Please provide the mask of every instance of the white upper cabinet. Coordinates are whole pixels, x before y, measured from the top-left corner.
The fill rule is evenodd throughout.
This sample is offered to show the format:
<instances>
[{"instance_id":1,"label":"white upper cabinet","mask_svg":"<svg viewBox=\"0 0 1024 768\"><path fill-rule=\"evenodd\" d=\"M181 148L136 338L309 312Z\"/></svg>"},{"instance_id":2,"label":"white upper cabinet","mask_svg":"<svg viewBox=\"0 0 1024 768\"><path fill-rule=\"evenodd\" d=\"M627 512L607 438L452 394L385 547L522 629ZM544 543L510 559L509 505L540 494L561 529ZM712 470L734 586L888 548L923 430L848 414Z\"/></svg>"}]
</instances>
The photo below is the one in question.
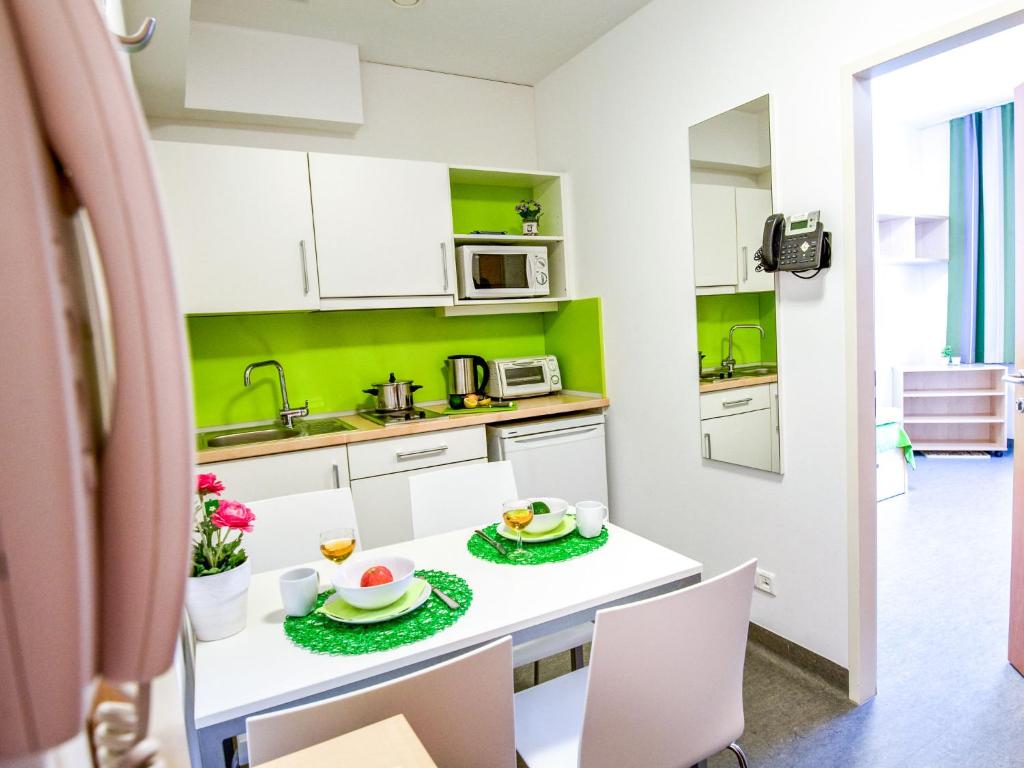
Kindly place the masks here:
<instances>
[{"instance_id":1,"label":"white upper cabinet","mask_svg":"<svg viewBox=\"0 0 1024 768\"><path fill-rule=\"evenodd\" d=\"M757 292L774 290L775 282L773 273L755 271L757 264L753 257L762 244L765 220L772 214L772 199L770 190L757 188L736 187L735 191L736 225L738 252L738 292Z\"/></svg>"},{"instance_id":2,"label":"white upper cabinet","mask_svg":"<svg viewBox=\"0 0 1024 768\"><path fill-rule=\"evenodd\" d=\"M695 283L697 287L726 286L736 286L738 279L735 189L729 186L694 184L692 188L692 209Z\"/></svg>"},{"instance_id":3,"label":"white upper cabinet","mask_svg":"<svg viewBox=\"0 0 1024 768\"><path fill-rule=\"evenodd\" d=\"M447 166L435 163L313 153L309 155L310 180L317 241L320 294L324 299L390 297L446 297L449 304L455 286L449 177Z\"/></svg>"},{"instance_id":4,"label":"white upper cabinet","mask_svg":"<svg viewBox=\"0 0 1024 768\"><path fill-rule=\"evenodd\" d=\"M300 152L156 141L153 146L184 311L191 314L299 310L316 309L320 305L306 154Z\"/></svg>"}]
</instances>

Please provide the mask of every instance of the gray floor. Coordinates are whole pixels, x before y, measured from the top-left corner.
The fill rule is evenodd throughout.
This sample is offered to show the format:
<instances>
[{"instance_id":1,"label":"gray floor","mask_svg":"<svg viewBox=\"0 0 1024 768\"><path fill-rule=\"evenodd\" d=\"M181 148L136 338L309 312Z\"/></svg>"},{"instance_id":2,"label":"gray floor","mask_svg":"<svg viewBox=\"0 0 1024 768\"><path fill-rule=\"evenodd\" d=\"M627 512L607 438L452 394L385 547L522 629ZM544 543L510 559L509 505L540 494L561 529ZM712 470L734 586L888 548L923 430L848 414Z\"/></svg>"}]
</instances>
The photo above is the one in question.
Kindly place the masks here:
<instances>
[{"instance_id":1,"label":"gray floor","mask_svg":"<svg viewBox=\"0 0 1024 768\"><path fill-rule=\"evenodd\" d=\"M748 650L745 678L746 731L742 740L753 768L810 766L1006 768L1024 766L1024 680L1006 662L1009 562L1011 456L989 460L940 460L919 458L909 494L883 503L879 506L879 695L865 707L852 708L843 696L758 648ZM544 661L542 679L559 673L567 663L562 657ZM709 760L710 768L731 768L736 762L727 752ZM528 685L526 670L518 671L517 684Z\"/></svg>"}]
</instances>

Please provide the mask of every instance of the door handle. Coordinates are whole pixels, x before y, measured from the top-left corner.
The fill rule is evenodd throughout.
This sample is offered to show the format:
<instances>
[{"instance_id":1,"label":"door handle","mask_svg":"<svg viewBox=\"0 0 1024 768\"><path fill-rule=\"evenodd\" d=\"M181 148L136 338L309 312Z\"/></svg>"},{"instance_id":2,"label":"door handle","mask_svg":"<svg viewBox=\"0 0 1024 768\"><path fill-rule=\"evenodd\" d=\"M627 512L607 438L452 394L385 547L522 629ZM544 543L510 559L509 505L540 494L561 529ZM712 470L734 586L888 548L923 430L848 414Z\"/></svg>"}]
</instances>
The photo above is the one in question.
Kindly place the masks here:
<instances>
[{"instance_id":1,"label":"door handle","mask_svg":"<svg viewBox=\"0 0 1024 768\"><path fill-rule=\"evenodd\" d=\"M440 244L443 272L443 289L446 293L449 289L449 277L447 263L447 251L446 244L443 240Z\"/></svg>"},{"instance_id":2,"label":"door handle","mask_svg":"<svg viewBox=\"0 0 1024 768\"><path fill-rule=\"evenodd\" d=\"M751 397L744 398L722 402L722 406L725 408L728 408L740 406L750 403L754 399Z\"/></svg>"},{"instance_id":3,"label":"door handle","mask_svg":"<svg viewBox=\"0 0 1024 768\"><path fill-rule=\"evenodd\" d=\"M1019 371L1016 373L1008 373L1002 377L1002 380L1007 383L1018 385L1024 385L1024 371Z\"/></svg>"},{"instance_id":4,"label":"door handle","mask_svg":"<svg viewBox=\"0 0 1024 768\"><path fill-rule=\"evenodd\" d=\"M303 281L303 287L304 295L308 295L309 291L309 283L307 259L305 240L300 240L299 243Z\"/></svg>"},{"instance_id":5,"label":"door handle","mask_svg":"<svg viewBox=\"0 0 1024 768\"><path fill-rule=\"evenodd\" d=\"M448 445L441 445L431 448L417 450L400 452L396 452L396 459L400 460L410 458L425 456L442 453L448 450Z\"/></svg>"},{"instance_id":6,"label":"door handle","mask_svg":"<svg viewBox=\"0 0 1024 768\"><path fill-rule=\"evenodd\" d=\"M334 489L339 489L342 487L341 482L339 465L335 462L332 466L332 473L334 485Z\"/></svg>"},{"instance_id":7,"label":"door handle","mask_svg":"<svg viewBox=\"0 0 1024 768\"><path fill-rule=\"evenodd\" d=\"M711 437L709 433L704 433L705 453L705 458L710 459L712 458L711 451Z\"/></svg>"},{"instance_id":8,"label":"door handle","mask_svg":"<svg viewBox=\"0 0 1024 768\"><path fill-rule=\"evenodd\" d=\"M748 246L742 246L741 249L743 265L744 265L743 278L744 282L747 282L749 279Z\"/></svg>"},{"instance_id":9,"label":"door handle","mask_svg":"<svg viewBox=\"0 0 1024 768\"><path fill-rule=\"evenodd\" d=\"M596 426L571 430L556 431L548 434L534 437L522 437L512 439L517 444L524 444L542 442L585 434L596 430Z\"/></svg>"}]
</instances>

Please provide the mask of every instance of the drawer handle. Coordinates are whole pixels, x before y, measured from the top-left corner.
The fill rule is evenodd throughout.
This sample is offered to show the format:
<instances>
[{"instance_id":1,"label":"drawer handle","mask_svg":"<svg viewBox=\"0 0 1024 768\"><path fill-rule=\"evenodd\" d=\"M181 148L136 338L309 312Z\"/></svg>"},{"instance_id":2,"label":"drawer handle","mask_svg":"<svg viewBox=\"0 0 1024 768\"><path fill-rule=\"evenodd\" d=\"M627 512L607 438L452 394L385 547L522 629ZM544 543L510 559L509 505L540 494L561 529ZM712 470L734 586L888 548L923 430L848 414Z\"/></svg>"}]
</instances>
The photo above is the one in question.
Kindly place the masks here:
<instances>
[{"instance_id":1,"label":"drawer handle","mask_svg":"<svg viewBox=\"0 0 1024 768\"><path fill-rule=\"evenodd\" d=\"M747 397L745 398L727 401L722 401L722 406L726 408L735 407L745 405L753 401L753 397Z\"/></svg>"},{"instance_id":2,"label":"drawer handle","mask_svg":"<svg viewBox=\"0 0 1024 768\"><path fill-rule=\"evenodd\" d=\"M711 435L708 433L704 433L705 447L705 458L710 459L712 458L711 451Z\"/></svg>"},{"instance_id":3,"label":"drawer handle","mask_svg":"<svg viewBox=\"0 0 1024 768\"><path fill-rule=\"evenodd\" d=\"M442 453L448 450L448 445L441 445L436 447L424 449L409 451L396 452L396 459L400 460L425 456Z\"/></svg>"},{"instance_id":4,"label":"drawer handle","mask_svg":"<svg viewBox=\"0 0 1024 768\"><path fill-rule=\"evenodd\" d=\"M341 482L339 465L335 462L332 466L332 471L334 486L335 489L339 489L342 487Z\"/></svg>"}]
</instances>

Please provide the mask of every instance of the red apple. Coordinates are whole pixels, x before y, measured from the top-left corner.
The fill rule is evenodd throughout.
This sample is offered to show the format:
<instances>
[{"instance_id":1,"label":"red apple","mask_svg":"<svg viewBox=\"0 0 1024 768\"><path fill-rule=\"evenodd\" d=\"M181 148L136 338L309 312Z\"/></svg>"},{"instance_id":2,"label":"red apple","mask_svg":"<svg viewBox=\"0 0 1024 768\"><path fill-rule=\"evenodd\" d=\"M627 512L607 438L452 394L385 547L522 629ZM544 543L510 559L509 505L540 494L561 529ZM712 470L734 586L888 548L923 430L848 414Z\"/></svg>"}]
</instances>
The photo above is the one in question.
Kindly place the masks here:
<instances>
[{"instance_id":1,"label":"red apple","mask_svg":"<svg viewBox=\"0 0 1024 768\"><path fill-rule=\"evenodd\" d=\"M360 587L367 587L385 584L392 582L394 578L390 570L384 566L375 566L366 570L362 576L360 582Z\"/></svg>"}]
</instances>

